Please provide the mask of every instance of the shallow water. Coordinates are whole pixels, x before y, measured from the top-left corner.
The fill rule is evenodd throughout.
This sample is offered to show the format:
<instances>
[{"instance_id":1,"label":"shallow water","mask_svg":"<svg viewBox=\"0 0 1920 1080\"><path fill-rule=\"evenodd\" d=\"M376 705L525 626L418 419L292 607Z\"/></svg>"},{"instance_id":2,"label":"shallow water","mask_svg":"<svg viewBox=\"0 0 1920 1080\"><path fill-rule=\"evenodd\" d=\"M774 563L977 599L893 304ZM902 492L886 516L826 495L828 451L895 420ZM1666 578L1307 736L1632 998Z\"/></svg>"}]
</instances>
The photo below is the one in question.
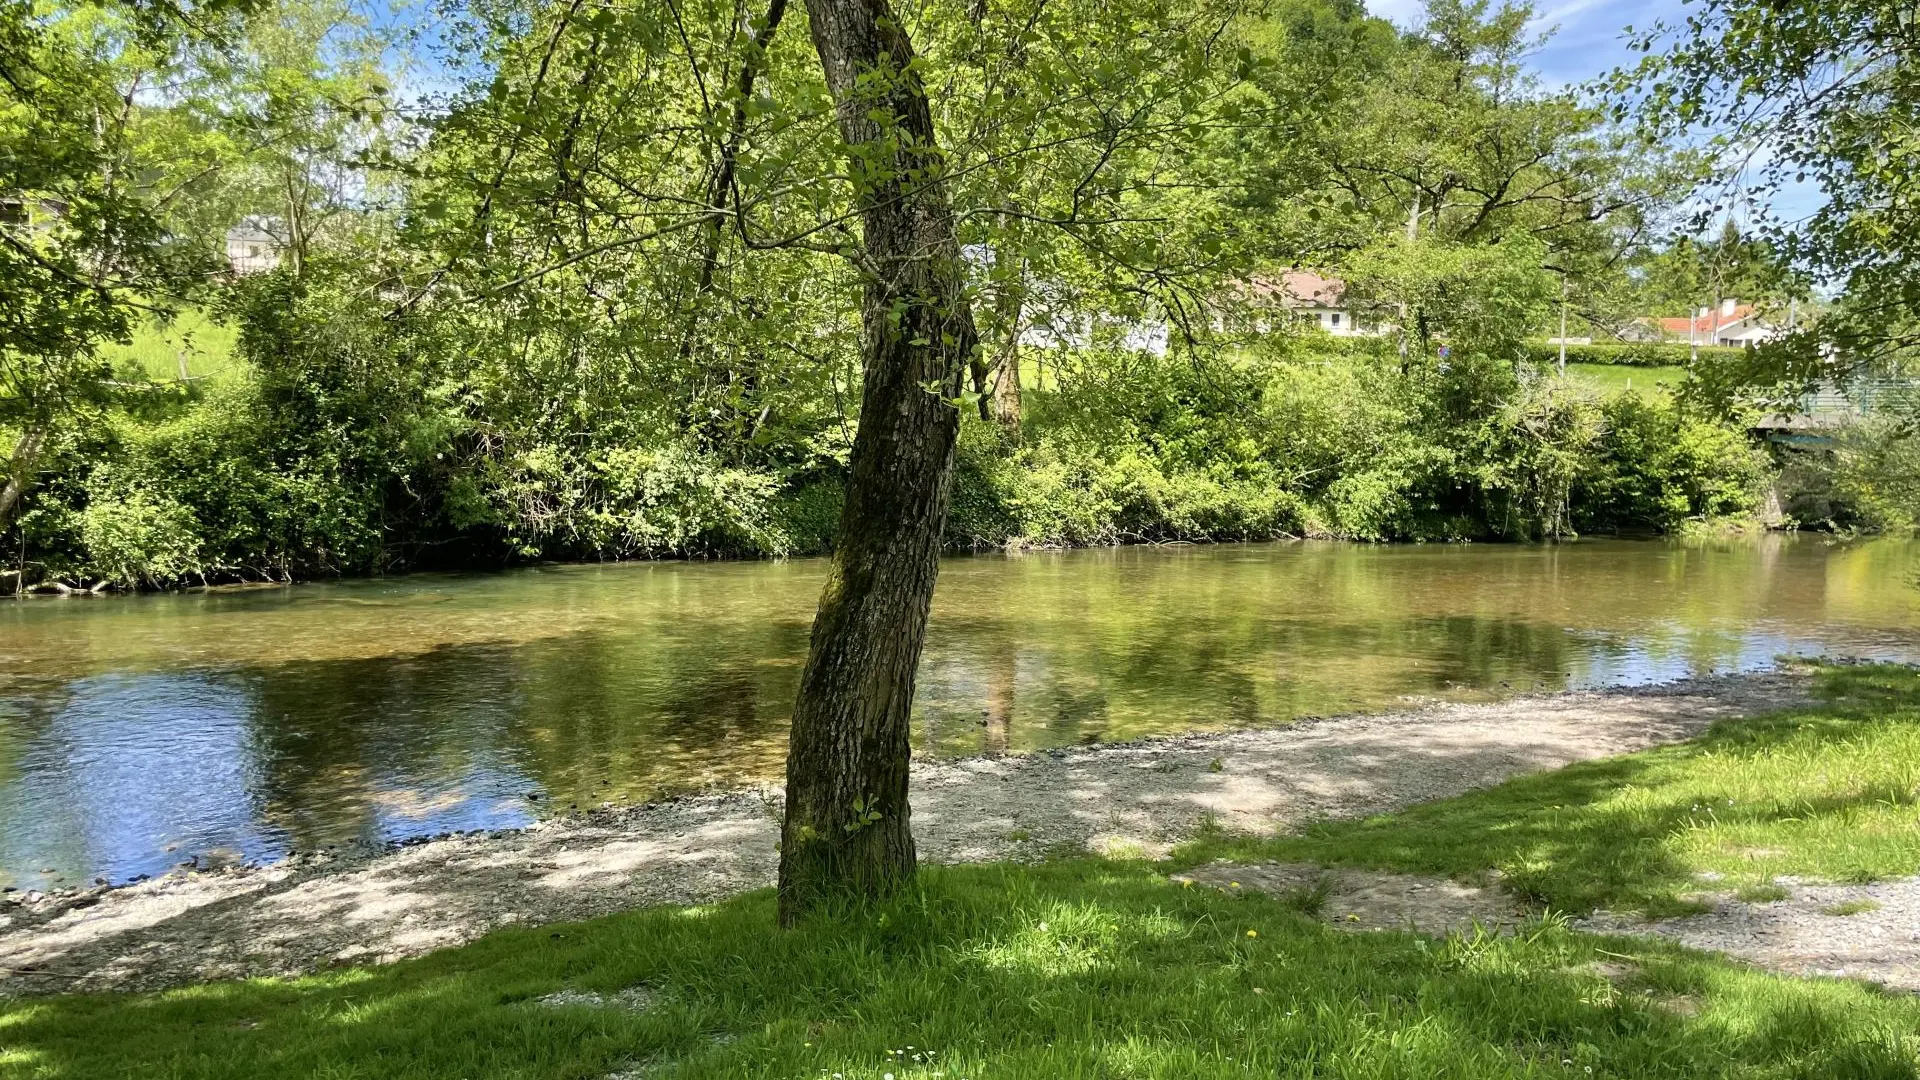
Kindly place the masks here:
<instances>
[{"instance_id":1,"label":"shallow water","mask_svg":"<svg viewBox=\"0 0 1920 1080\"><path fill-rule=\"evenodd\" d=\"M524 823L542 812L778 778L786 725L824 562L773 563L669 563L555 567L484 576L428 576L267 589L99 599L37 599L0 605L0 884L41 887L158 873L184 859L268 859L292 849ZM1589 542L1556 546L1368 546L1308 543L1102 550L949 559L942 572L916 704L916 753L938 755L1009 752L1395 706L1410 697L1477 698L1521 691L1642 683L1767 665L1784 653L1920 660L1920 543L1884 540L1850 545L1775 536L1727 543Z\"/></svg>"}]
</instances>

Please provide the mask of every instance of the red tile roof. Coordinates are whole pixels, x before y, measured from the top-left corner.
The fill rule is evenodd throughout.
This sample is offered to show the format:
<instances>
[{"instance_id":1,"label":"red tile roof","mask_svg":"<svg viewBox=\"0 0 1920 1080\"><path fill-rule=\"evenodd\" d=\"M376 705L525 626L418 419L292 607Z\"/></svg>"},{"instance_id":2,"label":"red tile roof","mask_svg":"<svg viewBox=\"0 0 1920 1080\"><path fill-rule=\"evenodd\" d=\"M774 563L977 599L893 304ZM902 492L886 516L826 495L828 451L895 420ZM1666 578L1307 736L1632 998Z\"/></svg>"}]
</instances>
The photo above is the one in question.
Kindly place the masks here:
<instances>
[{"instance_id":1,"label":"red tile roof","mask_svg":"<svg viewBox=\"0 0 1920 1080\"><path fill-rule=\"evenodd\" d=\"M1706 316L1698 318L1662 318L1658 320L1659 327L1665 334L1676 337L1709 336L1719 330L1746 319L1755 312L1754 305L1741 304L1734 307L1732 314L1725 314L1717 307L1711 310Z\"/></svg>"},{"instance_id":2,"label":"red tile roof","mask_svg":"<svg viewBox=\"0 0 1920 1080\"><path fill-rule=\"evenodd\" d=\"M1266 300L1277 300L1286 307L1318 307L1337 308L1343 306L1344 280L1302 270L1285 271L1278 279L1263 277L1250 278L1245 284L1250 297Z\"/></svg>"}]
</instances>

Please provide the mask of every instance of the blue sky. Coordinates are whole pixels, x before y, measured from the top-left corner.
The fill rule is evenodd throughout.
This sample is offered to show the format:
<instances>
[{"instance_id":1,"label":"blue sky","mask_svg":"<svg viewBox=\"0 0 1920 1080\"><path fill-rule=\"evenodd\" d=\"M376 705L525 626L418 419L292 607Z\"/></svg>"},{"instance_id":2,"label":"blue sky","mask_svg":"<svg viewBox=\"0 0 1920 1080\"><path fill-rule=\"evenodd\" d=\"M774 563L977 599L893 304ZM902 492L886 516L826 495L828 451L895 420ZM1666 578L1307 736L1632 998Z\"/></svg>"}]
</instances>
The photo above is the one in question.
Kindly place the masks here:
<instances>
[{"instance_id":1,"label":"blue sky","mask_svg":"<svg viewBox=\"0 0 1920 1080\"><path fill-rule=\"evenodd\" d=\"M1536 30L1559 29L1533 59L1544 80L1555 85L1574 84L1604 73L1632 59L1625 45L1624 27L1647 28L1664 17L1668 22L1677 21L1685 6L1672 0L1541 0L1534 5ZM1422 0L1368 0L1368 10L1406 27L1418 23L1425 6Z\"/></svg>"},{"instance_id":2,"label":"blue sky","mask_svg":"<svg viewBox=\"0 0 1920 1080\"><path fill-rule=\"evenodd\" d=\"M1681 0L1535 0L1535 33L1554 31L1544 46L1533 55L1532 63L1544 82L1553 87L1578 84L1637 61L1639 55L1628 51L1626 29L1630 25L1637 31L1649 29L1661 21L1671 26L1683 21L1689 5ZM1772 210L1784 219L1803 219L1823 203L1819 191L1810 183L1788 186L1771 199ZM1369 12L1389 19L1404 28L1418 24L1425 9L1424 0L1366 0Z\"/></svg>"}]
</instances>

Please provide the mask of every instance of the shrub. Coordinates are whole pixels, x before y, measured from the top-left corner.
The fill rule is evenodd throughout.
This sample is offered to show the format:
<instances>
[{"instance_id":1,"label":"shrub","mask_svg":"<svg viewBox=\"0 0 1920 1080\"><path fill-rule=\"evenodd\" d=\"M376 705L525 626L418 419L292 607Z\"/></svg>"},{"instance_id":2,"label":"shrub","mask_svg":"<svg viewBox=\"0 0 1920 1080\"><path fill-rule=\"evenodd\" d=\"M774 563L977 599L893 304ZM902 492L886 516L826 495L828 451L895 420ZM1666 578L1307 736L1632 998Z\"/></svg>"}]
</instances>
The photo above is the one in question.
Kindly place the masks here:
<instances>
[{"instance_id":1,"label":"shrub","mask_svg":"<svg viewBox=\"0 0 1920 1080\"><path fill-rule=\"evenodd\" d=\"M93 575L121 586L164 586L204 571L199 524L189 509L182 504L135 490L118 498L100 498L79 513L81 539L87 549Z\"/></svg>"},{"instance_id":2,"label":"shrub","mask_svg":"<svg viewBox=\"0 0 1920 1080\"><path fill-rule=\"evenodd\" d=\"M1767 454L1735 426L1694 416L1666 399L1629 393L1609 397L1600 405L1605 431L1572 493L1573 527L1586 531L1629 529L1676 530L1689 521L1712 521L1752 514L1761 504L1771 469Z\"/></svg>"},{"instance_id":3,"label":"shrub","mask_svg":"<svg viewBox=\"0 0 1920 1080\"><path fill-rule=\"evenodd\" d=\"M1841 435L1831 457L1832 496L1852 526L1879 531L1910 532L1920 527L1920 440L1909 426L1889 420L1877 419L1858 424Z\"/></svg>"}]
</instances>

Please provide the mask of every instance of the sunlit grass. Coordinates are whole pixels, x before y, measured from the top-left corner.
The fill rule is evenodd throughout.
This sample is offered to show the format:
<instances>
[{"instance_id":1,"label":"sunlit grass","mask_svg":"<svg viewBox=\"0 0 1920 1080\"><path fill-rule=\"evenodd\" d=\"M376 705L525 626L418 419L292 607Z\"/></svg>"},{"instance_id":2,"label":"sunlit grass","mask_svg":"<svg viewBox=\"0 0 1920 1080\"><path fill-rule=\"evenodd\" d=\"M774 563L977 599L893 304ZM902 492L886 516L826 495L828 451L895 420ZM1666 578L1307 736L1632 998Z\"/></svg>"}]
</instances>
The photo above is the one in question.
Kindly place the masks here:
<instances>
[{"instance_id":1,"label":"sunlit grass","mask_svg":"<svg viewBox=\"0 0 1920 1080\"><path fill-rule=\"evenodd\" d=\"M1614 394L1632 390L1649 396L1669 393L1685 379L1687 369L1679 367L1568 363L1566 372L1570 378L1603 393Z\"/></svg>"},{"instance_id":2,"label":"sunlit grass","mask_svg":"<svg viewBox=\"0 0 1920 1080\"><path fill-rule=\"evenodd\" d=\"M169 321L145 320L135 325L129 344L110 343L101 347L101 356L117 369L158 381L186 379L197 382L217 381L231 374L234 368L234 351L237 333L233 327L217 323L196 308L180 312Z\"/></svg>"},{"instance_id":3,"label":"sunlit grass","mask_svg":"<svg viewBox=\"0 0 1920 1080\"><path fill-rule=\"evenodd\" d=\"M1825 706L1775 716L1721 723L1695 741L1512 780L1491 789L1361 821L1322 825L1299 836L1263 841L1208 839L1181 853L1188 860L1217 857L1314 861L1474 877L1498 871L1507 887L1566 912L1583 913L1599 906L1661 914L1689 909L1705 875L1718 875L1714 888L1751 890L1758 899L1779 874L1852 883L1920 873L1920 670L1895 667L1831 668L1819 677Z\"/></svg>"},{"instance_id":4,"label":"sunlit grass","mask_svg":"<svg viewBox=\"0 0 1920 1080\"><path fill-rule=\"evenodd\" d=\"M1400 933L1341 933L1272 898L1178 887L1151 864L1073 860L1054 864L930 869L912 895L862 913L779 932L765 892L705 908L701 919L663 908L577 924L497 933L471 946L396 965L292 981L217 984L157 995L73 997L14 1003L0 1035L0 1077L600 1078L630 1070L649 1077L833 1077L843 1080L1104 1077L1776 1077L1913 1076L1920 1003L1850 983L1776 978L1662 945L1584 937L1548 920L1513 938L1479 935L1438 941ZM561 988L609 995L636 985L649 989L644 1012L594 1004L555 1006L537 1000Z\"/></svg>"}]
</instances>

